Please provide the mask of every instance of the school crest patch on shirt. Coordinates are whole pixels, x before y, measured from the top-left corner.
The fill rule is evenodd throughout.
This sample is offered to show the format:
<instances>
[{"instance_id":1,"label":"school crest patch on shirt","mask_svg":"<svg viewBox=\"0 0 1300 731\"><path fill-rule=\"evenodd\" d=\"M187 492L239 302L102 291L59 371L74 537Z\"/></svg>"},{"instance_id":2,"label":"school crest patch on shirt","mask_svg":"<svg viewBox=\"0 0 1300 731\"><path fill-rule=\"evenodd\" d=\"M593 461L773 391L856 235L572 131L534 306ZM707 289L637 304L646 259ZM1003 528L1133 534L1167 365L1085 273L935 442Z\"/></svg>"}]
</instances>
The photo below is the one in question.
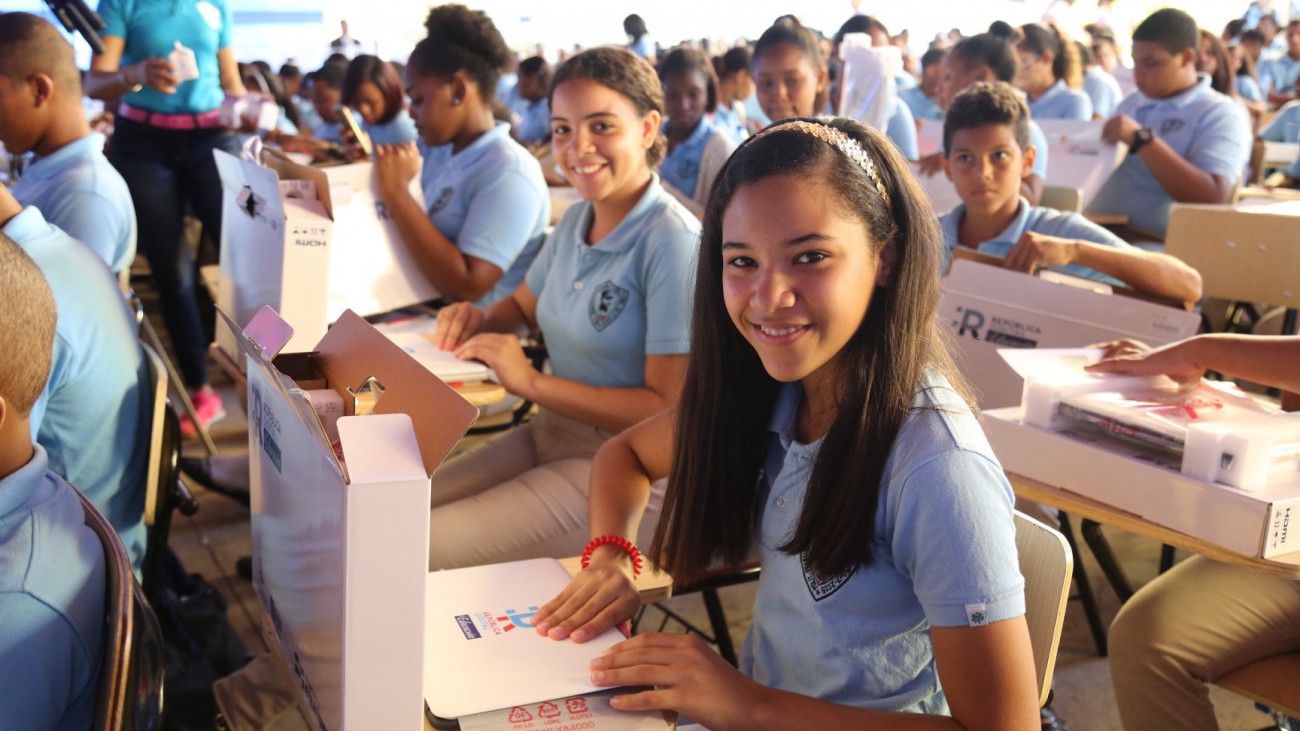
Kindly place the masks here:
<instances>
[{"instance_id":1,"label":"school crest patch on shirt","mask_svg":"<svg viewBox=\"0 0 1300 731\"><path fill-rule=\"evenodd\" d=\"M814 600L818 602L832 595L850 579L856 567L851 567L838 575L830 577L820 577L808 565L805 554L800 554L800 564L805 578L806 584Z\"/></svg>"},{"instance_id":2,"label":"school crest patch on shirt","mask_svg":"<svg viewBox=\"0 0 1300 731\"><path fill-rule=\"evenodd\" d=\"M438 197L434 200L429 209L430 215L438 213L448 205L454 194L454 189L451 187L446 187L439 192Z\"/></svg>"},{"instance_id":3,"label":"school crest patch on shirt","mask_svg":"<svg viewBox=\"0 0 1300 731\"><path fill-rule=\"evenodd\" d=\"M597 288L593 294L589 304L589 316L592 324L597 331L602 331L616 320L624 309L630 296L630 292L608 280Z\"/></svg>"}]
</instances>

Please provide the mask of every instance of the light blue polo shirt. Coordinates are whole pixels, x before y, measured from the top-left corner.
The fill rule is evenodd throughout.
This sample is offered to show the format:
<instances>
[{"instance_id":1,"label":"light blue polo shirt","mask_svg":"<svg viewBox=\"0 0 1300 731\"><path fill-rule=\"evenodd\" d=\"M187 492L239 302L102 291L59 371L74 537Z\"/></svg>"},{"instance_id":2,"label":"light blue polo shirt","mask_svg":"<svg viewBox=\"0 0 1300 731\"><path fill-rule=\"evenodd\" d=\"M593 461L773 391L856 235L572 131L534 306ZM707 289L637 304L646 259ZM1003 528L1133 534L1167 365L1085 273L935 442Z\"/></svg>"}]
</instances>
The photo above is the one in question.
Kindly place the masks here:
<instances>
[{"instance_id":1,"label":"light blue polo shirt","mask_svg":"<svg viewBox=\"0 0 1300 731\"><path fill-rule=\"evenodd\" d=\"M0 479L0 618L0 705L5 729L80 731L92 728L103 653L106 579L104 551L95 533L85 525L83 508L75 491L59 476L47 470L47 454L38 444L34 456L24 466Z\"/></svg>"},{"instance_id":2,"label":"light blue polo shirt","mask_svg":"<svg viewBox=\"0 0 1300 731\"><path fill-rule=\"evenodd\" d=\"M1254 102L1261 102L1266 101L1258 83L1255 78L1247 74L1240 74L1235 77L1235 86L1238 96L1246 100Z\"/></svg>"},{"instance_id":3,"label":"light blue polo shirt","mask_svg":"<svg viewBox=\"0 0 1300 731\"><path fill-rule=\"evenodd\" d=\"M124 180L103 154L105 139L100 133L91 133L30 164L11 192L22 205L38 207L46 219L95 251L115 273L128 270L135 259L137 229L132 197Z\"/></svg>"},{"instance_id":4,"label":"light blue polo shirt","mask_svg":"<svg viewBox=\"0 0 1300 731\"><path fill-rule=\"evenodd\" d=\"M620 224L595 246L584 242L595 215L590 201L575 203L564 214L528 272L525 284L538 299L537 320L544 335L555 375L598 387L633 388L645 386L645 358L652 355L685 354L689 347L690 298L700 230L699 221L664 189L655 174L645 193Z\"/></svg>"},{"instance_id":5,"label":"light blue polo shirt","mask_svg":"<svg viewBox=\"0 0 1300 731\"><path fill-rule=\"evenodd\" d=\"M885 133L895 145L903 156L909 160L915 160L919 158L917 131L914 118L908 105L896 97L892 101L893 109L887 121Z\"/></svg>"},{"instance_id":6,"label":"light blue polo shirt","mask_svg":"<svg viewBox=\"0 0 1300 731\"><path fill-rule=\"evenodd\" d=\"M298 112L302 130L312 130L325 123L311 102L311 101L295 95L291 99Z\"/></svg>"},{"instance_id":7,"label":"light blue polo shirt","mask_svg":"<svg viewBox=\"0 0 1300 731\"><path fill-rule=\"evenodd\" d=\"M699 183L701 162L709 141L715 134L724 134L721 129L702 116L694 129L686 140L677 144L666 156L659 166L659 173L663 179L679 190L688 198L694 198ZM663 134L667 136L669 122L665 121L662 127Z\"/></svg>"},{"instance_id":8,"label":"light blue polo shirt","mask_svg":"<svg viewBox=\"0 0 1300 731\"><path fill-rule=\"evenodd\" d=\"M1278 110L1267 127L1260 131L1258 135L1263 141L1282 143L1294 143L1300 140L1300 99L1286 103Z\"/></svg>"},{"instance_id":9,"label":"light blue polo shirt","mask_svg":"<svg viewBox=\"0 0 1300 731\"><path fill-rule=\"evenodd\" d=\"M1086 93L1068 87L1063 80L1059 80L1041 95L1037 100L1027 99L1032 117L1038 119L1059 119L1085 121L1092 119L1093 110L1091 100Z\"/></svg>"},{"instance_id":10,"label":"light blue polo shirt","mask_svg":"<svg viewBox=\"0 0 1300 731\"><path fill-rule=\"evenodd\" d=\"M392 119L385 123L372 125L366 122L362 125L374 144L397 144L409 142L416 142L419 138L414 122L404 108Z\"/></svg>"},{"instance_id":11,"label":"light blue polo shirt","mask_svg":"<svg viewBox=\"0 0 1300 731\"><path fill-rule=\"evenodd\" d=\"M1300 78L1300 59L1292 58L1287 52L1261 60L1258 69L1259 80L1264 90L1279 93L1290 93L1295 91L1297 79Z\"/></svg>"},{"instance_id":12,"label":"light blue polo shirt","mask_svg":"<svg viewBox=\"0 0 1300 731\"><path fill-rule=\"evenodd\" d=\"M314 128L312 133L314 137L323 141L338 143L342 143L341 128L341 122L325 123L323 122Z\"/></svg>"},{"instance_id":13,"label":"light blue polo shirt","mask_svg":"<svg viewBox=\"0 0 1300 731\"><path fill-rule=\"evenodd\" d=\"M1125 114L1151 130L1177 153L1200 169L1232 181L1238 180L1249 160L1251 144L1250 124L1244 107L1230 98L1213 90L1208 77L1200 76L1196 85L1181 93L1165 99L1152 99L1137 91L1121 102L1116 114ZM1137 154L1128 156L1111 176L1088 208L1088 212L1126 215L1132 226L1163 235L1167 228L1169 211L1173 200Z\"/></svg>"},{"instance_id":14,"label":"light blue polo shirt","mask_svg":"<svg viewBox=\"0 0 1300 731\"><path fill-rule=\"evenodd\" d=\"M545 97L535 102L525 103L520 111L520 122L517 134L519 140L534 143L542 143L550 134L550 111L549 102Z\"/></svg>"},{"instance_id":15,"label":"light blue polo shirt","mask_svg":"<svg viewBox=\"0 0 1300 731\"><path fill-rule=\"evenodd\" d=\"M459 152L453 155L451 143L426 150L423 167L428 173L422 179L428 215L435 227L465 254L481 259L501 269L503 276L476 304L487 306L511 294L519 285L541 246L550 217L550 197L539 162L525 149L509 137L509 125L498 121L495 126Z\"/></svg>"},{"instance_id":16,"label":"light blue polo shirt","mask_svg":"<svg viewBox=\"0 0 1300 731\"><path fill-rule=\"evenodd\" d=\"M1083 87L1091 102L1093 114L1103 119L1111 118L1123 97L1122 91L1116 78L1099 66L1089 66L1083 80Z\"/></svg>"},{"instance_id":17,"label":"light blue polo shirt","mask_svg":"<svg viewBox=\"0 0 1300 731\"><path fill-rule=\"evenodd\" d=\"M899 91L898 96L909 108L914 119L926 119L940 121L944 119L944 111L928 96L924 92L918 84L910 88Z\"/></svg>"},{"instance_id":18,"label":"light blue polo shirt","mask_svg":"<svg viewBox=\"0 0 1300 731\"><path fill-rule=\"evenodd\" d=\"M26 207L2 228L35 262L50 284L58 311L51 375L31 414L33 438L49 452L49 469L76 486L95 503L117 531L138 571L145 549L144 503L149 445L146 400L151 396L138 386L146 373L134 319L108 267L90 249L45 221L38 208Z\"/></svg>"},{"instance_id":19,"label":"light blue polo shirt","mask_svg":"<svg viewBox=\"0 0 1300 731\"><path fill-rule=\"evenodd\" d=\"M738 145L749 136L744 121L744 105L737 99L730 108L719 103L713 114L713 124L730 136L734 144Z\"/></svg>"},{"instance_id":20,"label":"light blue polo shirt","mask_svg":"<svg viewBox=\"0 0 1300 731\"><path fill-rule=\"evenodd\" d=\"M218 109L224 100L217 59L217 51L231 46L232 15L225 0L100 0L97 11L106 24L103 35L121 38L126 42L120 64L123 68L149 58L169 58L176 41L195 52L199 78L181 83L175 94L167 94L148 87L122 96L122 101L139 108L162 113L200 113Z\"/></svg>"},{"instance_id":21,"label":"light blue polo shirt","mask_svg":"<svg viewBox=\"0 0 1300 731\"><path fill-rule=\"evenodd\" d=\"M874 526L873 563L834 577L817 576L800 557L778 549L794 535L822 439L808 445L795 441L795 421L803 387L796 383L782 387L774 410L763 472L758 537L762 567L750 629L740 655L740 670L763 685L843 705L880 710L948 714L948 708L936 668L930 627L965 627L1011 619L1025 614L1024 581L1019 571L1013 519L1013 493L973 413L942 377L931 373L896 439L885 465Z\"/></svg>"},{"instance_id":22,"label":"light blue polo shirt","mask_svg":"<svg viewBox=\"0 0 1300 731\"><path fill-rule=\"evenodd\" d=\"M1016 216L1006 229L993 239L983 242L976 248L979 252L1005 258L1026 231L1030 231L1056 237L1081 240L1122 249L1134 249L1131 245L1108 230L1078 214L1045 207L1030 206L1022 196ZM945 243L943 271L946 270L953 250L961 246L958 240L960 223L964 215L964 204L959 204L956 208L940 217L940 225ZM1086 266L1068 264L1051 270L1117 286L1126 286L1124 282Z\"/></svg>"}]
</instances>

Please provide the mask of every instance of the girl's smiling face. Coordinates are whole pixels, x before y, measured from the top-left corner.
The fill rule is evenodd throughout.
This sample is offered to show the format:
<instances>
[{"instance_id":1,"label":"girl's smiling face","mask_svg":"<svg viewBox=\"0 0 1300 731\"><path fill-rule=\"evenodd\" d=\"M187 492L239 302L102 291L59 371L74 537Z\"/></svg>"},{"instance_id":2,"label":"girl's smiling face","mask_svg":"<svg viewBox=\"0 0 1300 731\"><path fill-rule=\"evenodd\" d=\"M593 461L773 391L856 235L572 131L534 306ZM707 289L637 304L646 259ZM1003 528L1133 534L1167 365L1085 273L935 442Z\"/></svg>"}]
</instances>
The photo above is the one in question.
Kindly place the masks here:
<instances>
[{"instance_id":1,"label":"girl's smiling face","mask_svg":"<svg viewBox=\"0 0 1300 731\"><path fill-rule=\"evenodd\" d=\"M644 184L649 171L646 155L653 145L659 132L661 116L656 110L641 115L630 100L611 88L587 79L573 79L557 86L552 93L552 144L555 157L568 179L583 198L593 202L628 193Z\"/></svg>"},{"instance_id":2,"label":"girl's smiling face","mask_svg":"<svg viewBox=\"0 0 1300 731\"><path fill-rule=\"evenodd\" d=\"M827 368L858 330L868 310L875 287L888 275L880 251L893 252L870 240L864 221L846 213L843 197L816 175L788 174L770 176L737 189L722 219L722 291L730 319L756 352L769 375L782 382L833 377L834 368Z\"/></svg>"},{"instance_id":3,"label":"girl's smiling face","mask_svg":"<svg viewBox=\"0 0 1300 731\"><path fill-rule=\"evenodd\" d=\"M806 52L792 43L780 43L765 50L753 61L758 103L764 113L774 122L793 117L807 117L817 115L816 98L826 84L826 72L824 68L816 68Z\"/></svg>"}]
</instances>

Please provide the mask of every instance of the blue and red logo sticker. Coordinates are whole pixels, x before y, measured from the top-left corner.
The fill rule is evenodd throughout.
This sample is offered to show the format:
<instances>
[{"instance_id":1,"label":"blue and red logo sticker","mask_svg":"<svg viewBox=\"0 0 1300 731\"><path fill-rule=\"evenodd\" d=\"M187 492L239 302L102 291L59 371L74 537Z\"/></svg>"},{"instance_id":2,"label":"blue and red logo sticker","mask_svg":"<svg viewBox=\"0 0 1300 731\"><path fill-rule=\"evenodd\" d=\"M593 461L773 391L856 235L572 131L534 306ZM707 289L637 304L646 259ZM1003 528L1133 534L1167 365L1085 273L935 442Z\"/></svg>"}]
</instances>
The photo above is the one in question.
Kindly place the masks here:
<instances>
[{"instance_id":1,"label":"blue and red logo sticker","mask_svg":"<svg viewBox=\"0 0 1300 731\"><path fill-rule=\"evenodd\" d=\"M487 636L501 636L517 628L531 629L535 627L531 620L538 610L539 606L530 606L527 612L522 613L512 609L506 610L503 616L493 612L487 611L470 614L455 615L455 621L467 640L478 639Z\"/></svg>"}]
</instances>

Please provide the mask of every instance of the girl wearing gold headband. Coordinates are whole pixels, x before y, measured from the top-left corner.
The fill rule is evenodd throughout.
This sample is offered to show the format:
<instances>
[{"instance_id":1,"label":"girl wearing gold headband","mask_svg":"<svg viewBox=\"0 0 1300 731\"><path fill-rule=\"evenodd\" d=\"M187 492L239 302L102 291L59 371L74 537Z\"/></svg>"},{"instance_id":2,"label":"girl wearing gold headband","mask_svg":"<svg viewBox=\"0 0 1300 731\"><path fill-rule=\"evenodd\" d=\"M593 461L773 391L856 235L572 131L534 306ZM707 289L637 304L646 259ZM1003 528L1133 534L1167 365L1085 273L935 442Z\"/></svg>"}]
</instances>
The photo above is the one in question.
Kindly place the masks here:
<instances>
[{"instance_id":1,"label":"girl wearing gold headband","mask_svg":"<svg viewBox=\"0 0 1300 731\"><path fill-rule=\"evenodd\" d=\"M897 151L883 136L849 119L797 119L775 125L740 146L721 172L706 209L696 278L690 359L680 405L612 439L598 454L592 471L590 565L534 618L542 633L581 642L632 616L638 605L629 545L654 479L670 477L650 557L686 586L713 568L737 566L755 551L763 564L752 622L737 672L695 636L647 634L626 641L592 662L592 682L605 686L648 685L657 689L615 697L615 709L673 709L710 728L906 728L1037 729L1035 678L1014 539L1012 492L980 429L972 405L939 334L935 317L942 244L928 200Z\"/></svg>"}]
</instances>

